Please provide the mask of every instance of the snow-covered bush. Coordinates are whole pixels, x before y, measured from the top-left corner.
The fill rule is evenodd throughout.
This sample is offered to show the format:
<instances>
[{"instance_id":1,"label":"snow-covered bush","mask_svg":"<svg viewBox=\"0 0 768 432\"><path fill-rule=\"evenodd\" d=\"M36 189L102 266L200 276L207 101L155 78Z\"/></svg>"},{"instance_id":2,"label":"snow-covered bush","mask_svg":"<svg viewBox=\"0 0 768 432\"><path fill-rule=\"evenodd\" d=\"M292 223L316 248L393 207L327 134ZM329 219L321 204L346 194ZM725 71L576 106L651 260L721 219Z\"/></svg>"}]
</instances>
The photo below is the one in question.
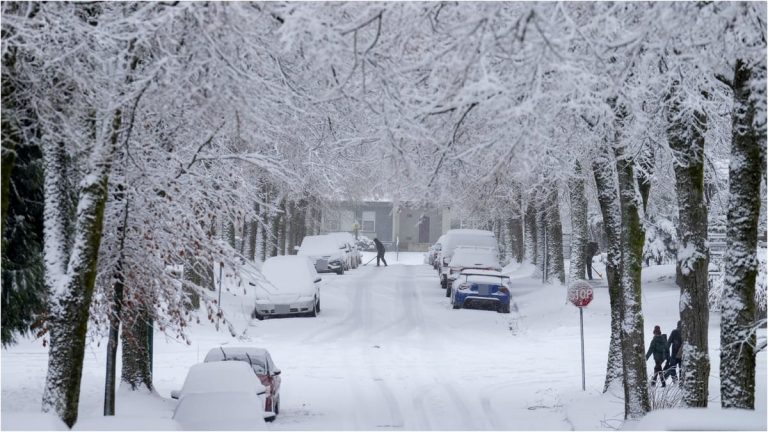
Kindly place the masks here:
<instances>
[{"instance_id":1,"label":"snow-covered bush","mask_svg":"<svg viewBox=\"0 0 768 432\"><path fill-rule=\"evenodd\" d=\"M356 243L358 250L367 251L375 251L375 243L369 238L367 236L359 235L356 241Z\"/></svg>"},{"instance_id":2,"label":"snow-covered bush","mask_svg":"<svg viewBox=\"0 0 768 432\"><path fill-rule=\"evenodd\" d=\"M677 243L675 226L673 222L664 218L651 221L647 224L646 237L643 252L643 257L647 265L653 263L660 265L666 262L672 262L676 259Z\"/></svg>"}]
</instances>

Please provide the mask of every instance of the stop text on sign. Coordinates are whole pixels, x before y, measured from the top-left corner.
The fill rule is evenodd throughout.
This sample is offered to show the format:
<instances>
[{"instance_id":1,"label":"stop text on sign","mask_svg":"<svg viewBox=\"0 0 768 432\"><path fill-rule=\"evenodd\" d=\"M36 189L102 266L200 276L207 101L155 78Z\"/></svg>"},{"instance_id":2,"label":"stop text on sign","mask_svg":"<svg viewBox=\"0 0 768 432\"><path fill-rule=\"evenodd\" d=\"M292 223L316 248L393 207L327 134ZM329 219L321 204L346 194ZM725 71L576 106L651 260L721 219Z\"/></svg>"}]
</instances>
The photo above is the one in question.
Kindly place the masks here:
<instances>
[{"instance_id":1,"label":"stop text on sign","mask_svg":"<svg viewBox=\"0 0 768 432\"><path fill-rule=\"evenodd\" d=\"M586 307L593 299L593 288L589 283L583 280L577 280L571 284L568 290L568 300L577 307Z\"/></svg>"}]
</instances>

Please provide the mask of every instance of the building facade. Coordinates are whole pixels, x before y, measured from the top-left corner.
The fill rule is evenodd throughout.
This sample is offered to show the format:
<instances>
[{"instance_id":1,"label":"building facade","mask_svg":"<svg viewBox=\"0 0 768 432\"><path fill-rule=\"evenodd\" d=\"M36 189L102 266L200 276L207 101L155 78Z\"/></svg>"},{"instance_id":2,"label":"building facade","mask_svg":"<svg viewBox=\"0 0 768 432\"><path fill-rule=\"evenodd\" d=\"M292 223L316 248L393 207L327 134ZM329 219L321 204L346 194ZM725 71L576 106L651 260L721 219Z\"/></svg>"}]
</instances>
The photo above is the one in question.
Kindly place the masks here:
<instances>
[{"instance_id":1,"label":"building facade","mask_svg":"<svg viewBox=\"0 0 768 432\"><path fill-rule=\"evenodd\" d=\"M344 201L332 205L322 213L321 232L325 233L329 232L344 231L353 233L357 230L358 234L371 238L377 238L388 246L388 250L413 251L424 251L450 228L450 218L447 210L411 205L407 203L401 203L396 207L392 201L374 201L352 202Z\"/></svg>"}]
</instances>

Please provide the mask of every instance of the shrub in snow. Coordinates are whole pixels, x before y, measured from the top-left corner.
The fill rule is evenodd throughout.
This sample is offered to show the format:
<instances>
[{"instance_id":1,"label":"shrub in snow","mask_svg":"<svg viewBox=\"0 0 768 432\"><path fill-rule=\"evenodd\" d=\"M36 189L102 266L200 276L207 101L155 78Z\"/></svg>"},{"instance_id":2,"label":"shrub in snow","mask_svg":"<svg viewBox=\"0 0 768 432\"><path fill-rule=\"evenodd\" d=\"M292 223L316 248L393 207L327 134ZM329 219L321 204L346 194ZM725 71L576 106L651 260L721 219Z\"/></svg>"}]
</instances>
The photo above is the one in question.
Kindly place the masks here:
<instances>
[{"instance_id":1,"label":"shrub in snow","mask_svg":"<svg viewBox=\"0 0 768 432\"><path fill-rule=\"evenodd\" d=\"M374 241L367 237L368 236L359 235L356 241L356 243L358 250L369 251L375 251L375 246Z\"/></svg>"},{"instance_id":2,"label":"shrub in snow","mask_svg":"<svg viewBox=\"0 0 768 432\"><path fill-rule=\"evenodd\" d=\"M677 248L677 241L675 227L674 223L668 219L661 218L650 221L646 226L646 238L643 250L643 258L647 266L653 262L658 265L668 262L674 262L676 258Z\"/></svg>"}]
</instances>

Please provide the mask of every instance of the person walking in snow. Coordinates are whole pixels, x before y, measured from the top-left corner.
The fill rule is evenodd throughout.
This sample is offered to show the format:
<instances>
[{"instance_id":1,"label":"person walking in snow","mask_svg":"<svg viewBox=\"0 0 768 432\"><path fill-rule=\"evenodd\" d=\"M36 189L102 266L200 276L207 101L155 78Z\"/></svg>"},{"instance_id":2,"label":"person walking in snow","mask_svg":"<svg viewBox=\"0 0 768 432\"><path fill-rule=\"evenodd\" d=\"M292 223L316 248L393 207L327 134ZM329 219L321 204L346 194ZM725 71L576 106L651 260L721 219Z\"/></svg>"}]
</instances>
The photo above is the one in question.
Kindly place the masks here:
<instances>
[{"instance_id":1,"label":"person walking in snow","mask_svg":"<svg viewBox=\"0 0 768 432\"><path fill-rule=\"evenodd\" d=\"M387 263L384 257L385 252L385 248L384 246L378 238L374 238L374 242L376 247L377 253L377 266L381 265L380 264L380 261L383 261L384 265L387 266Z\"/></svg>"},{"instance_id":2,"label":"person walking in snow","mask_svg":"<svg viewBox=\"0 0 768 432\"><path fill-rule=\"evenodd\" d=\"M677 382L678 376L677 369L681 363L682 353L682 347L683 343L681 333L681 321L679 320L676 328L670 334L666 345L666 349L668 358L664 374L664 380L671 376L673 383Z\"/></svg>"},{"instance_id":3,"label":"person walking in snow","mask_svg":"<svg viewBox=\"0 0 768 432\"><path fill-rule=\"evenodd\" d=\"M668 353L667 348L666 335L662 335L660 328L657 324L653 331L654 336L651 342L648 350L646 354L646 361L653 355L655 363L654 370L654 374L651 383L652 387L655 384L657 376L661 381L662 388L666 386L666 384L663 376L662 367L663 362L667 359Z\"/></svg>"}]
</instances>

